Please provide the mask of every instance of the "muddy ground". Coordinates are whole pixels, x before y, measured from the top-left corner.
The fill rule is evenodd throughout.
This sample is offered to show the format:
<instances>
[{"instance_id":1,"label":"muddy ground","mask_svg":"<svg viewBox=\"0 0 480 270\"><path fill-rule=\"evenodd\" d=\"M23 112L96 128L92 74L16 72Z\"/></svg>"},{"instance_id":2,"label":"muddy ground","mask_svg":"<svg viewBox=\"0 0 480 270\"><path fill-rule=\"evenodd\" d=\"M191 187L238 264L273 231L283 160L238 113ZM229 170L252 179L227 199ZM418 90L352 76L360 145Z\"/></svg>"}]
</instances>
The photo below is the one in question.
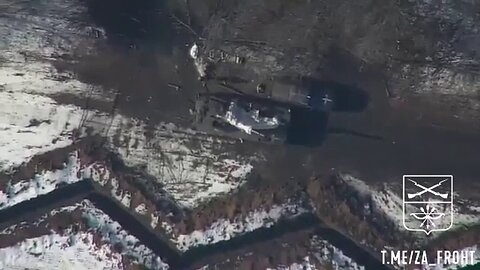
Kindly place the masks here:
<instances>
[{"instance_id":1,"label":"muddy ground","mask_svg":"<svg viewBox=\"0 0 480 270\"><path fill-rule=\"evenodd\" d=\"M456 190L463 196L478 201L480 166L480 131L478 107L477 54L475 47L475 26L479 4L461 1L452 8L466 19L457 21L455 12L437 5L422 15L414 4L397 1L364 0L360 1L215 1L170 1L86 0L91 21L106 30L107 42L99 42L96 52L88 56L74 55L75 62L65 58L55 60L56 68L73 71L80 80L97 86L115 97L114 102L88 103L88 108L110 112L114 111L144 120L152 125L169 121L189 128L192 120L189 112L195 92L202 87L187 51L195 40L219 48L240 46L273 52L281 52L282 56L276 63L281 67L279 73L309 76L358 88L368 94L368 105L361 111L339 111L329 114L324 140L316 147L292 146L270 146L253 143L238 144L238 150L247 153L261 153L266 160L258 165L252 180L235 195L217 199L194 210L192 216L199 217L183 230L190 231L221 217L231 217L238 213L243 214L258 206L267 206L300 193L309 193L314 198L324 198L310 184L313 179L327 182L334 172L347 172L375 186L388 181L399 185L403 174L454 174ZM327 211L318 214L323 219L331 219L333 225L359 239L366 236L372 240L371 245L378 247L383 244L380 234L366 224L352 231L361 217L354 216L346 221L335 220L334 201L341 203L343 199L332 197L330 218ZM446 68L471 79L452 81L467 90L447 93L450 85L433 76L423 76L424 66L433 67L439 74ZM85 106L87 99L58 96L57 101ZM439 91L424 89L427 80L437 80L433 84ZM56 167L61 160L45 167ZM179 91L168 84L181 86ZM350 206L346 205L345 212L351 212Z\"/></svg>"},{"instance_id":2,"label":"muddy ground","mask_svg":"<svg viewBox=\"0 0 480 270\"><path fill-rule=\"evenodd\" d=\"M201 86L187 52L193 41L200 41L211 47L222 48L244 46L269 53L281 52L282 56L276 63L280 68L279 74L298 74L349 85L366 92L369 104L361 111L339 111L330 113L326 128L326 135L319 147L267 146L251 143L239 145L246 153L261 152L267 161L258 165L255 176L246 188L235 196L218 199L194 211L195 215L207 224L214 217L230 215L291 196L298 190L306 190L308 178L328 179L332 171L347 172L373 184L388 182L400 183L402 174L454 174L457 188L463 196L477 199L480 152L478 113L475 106L464 105L466 100L474 103L478 96L474 89L467 91L477 82L474 75L471 82L460 81L467 90L463 92L444 94L442 81L434 82L440 90L423 94L423 81L437 77L418 77L404 72L405 65L415 64L412 73L421 73L424 65L436 67L440 73L444 66L469 74L476 73L476 66L454 65L451 59L459 55L464 60L476 60L475 55L468 46L451 48L448 43L461 34L455 27L466 32L474 31L474 26L466 22L454 23L450 13L442 17L421 17L415 5L389 1L365 1L360 2L304 1L249 1L240 3L236 1L186 1L187 6L173 0L165 6L147 7L159 13L148 11L146 7L126 1L114 4L119 10L105 10L110 1L101 1L89 6L94 22L106 28L108 41L95 55L85 58L78 64L64 66L75 71L83 81L118 90L119 96L116 106L119 112L146 120L153 124L163 121L189 126L191 119L188 113L193 95ZM477 6L471 6L471 12L465 7L457 8L469 18ZM126 18L120 10L129 10L128 15L140 21L140 26ZM169 82L181 86L181 92L168 87ZM166 28L154 27L161 21ZM349 231L349 224L341 224Z\"/></svg>"},{"instance_id":3,"label":"muddy ground","mask_svg":"<svg viewBox=\"0 0 480 270\"><path fill-rule=\"evenodd\" d=\"M397 50L395 39L404 36L414 40L422 35L405 29L408 17L387 17L410 9L394 2L362 1L356 4L345 2L337 7L327 1L312 3L308 1L280 2L273 4L268 1L240 3L233 1L186 1L189 5L188 13L183 4L174 1L163 6L153 2L146 6L131 3L125 0L115 4L116 9L105 9L113 4L107 0L89 4L93 21L106 29L108 40L96 54L84 58L77 64L62 63L76 72L81 79L119 92L116 107L119 112L146 120L153 124L163 121L173 122L188 126L191 121L188 111L191 107L194 92L201 87L191 61L187 56L188 48L197 37L171 17L191 22L192 28L203 37L214 40L213 45L230 38L266 41L271 47L284 52L285 57L278 61L280 65L296 55L312 55L316 69L303 71L318 78L354 86L368 94L368 106L361 112L340 111L329 114L325 138L320 147L311 148L255 146L238 146L242 148L260 150L267 156L264 178L274 181L287 181L292 177L299 177L299 170L310 176L332 168L357 174L367 181L399 181L401 175L408 173L447 173L455 175L460 188L465 183L472 183L480 174L480 168L475 164L480 157L478 114L471 110L470 117L460 118L454 92L448 107L439 105L434 95L419 95L414 91L395 86L389 79L397 73L384 63L385 59L399 59L423 56L412 49ZM288 163L288 177L276 177L270 168L278 168L280 163ZM353 41L362 40L360 34L370 38L365 40L363 58L351 49L360 46ZM287 25L299 35L309 33L306 38L284 36L282 29ZM224 32L212 31L219 15L225 20ZM361 17L366 21L357 27L364 28L361 32L350 30ZM444 37L434 36L429 41L446 42ZM181 85L181 91L168 87L169 83ZM294 22L292 16L299 14L305 17ZM366 12L361 15L353 13L357 7ZM100 105L105 111L111 111L111 105ZM424 57L430 55L435 48L424 51ZM310 22L304 18L316 17L319 21ZM469 92L466 97L476 98L475 92ZM256 12L250 15L247 11L255 8ZM284 170L273 170L285 176ZM389 32L391 24L396 24L393 31ZM161 23L165 27L159 28L155 25ZM372 136L354 136L359 133ZM297 48L298 53L288 51ZM133 19L125 21L128 15ZM427 27L419 22L419 27ZM341 11L346 15L338 16ZM382 30L373 33L376 28Z\"/></svg>"}]
</instances>

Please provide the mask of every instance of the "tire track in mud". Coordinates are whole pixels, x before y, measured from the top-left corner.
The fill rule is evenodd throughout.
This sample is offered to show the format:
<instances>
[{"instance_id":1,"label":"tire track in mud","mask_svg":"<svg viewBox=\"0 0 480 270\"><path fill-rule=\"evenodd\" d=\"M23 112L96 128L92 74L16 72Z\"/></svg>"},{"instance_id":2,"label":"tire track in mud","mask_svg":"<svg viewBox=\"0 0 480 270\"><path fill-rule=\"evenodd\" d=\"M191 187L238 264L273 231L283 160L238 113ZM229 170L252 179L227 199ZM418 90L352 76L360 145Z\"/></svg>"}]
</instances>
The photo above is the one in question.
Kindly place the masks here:
<instances>
[{"instance_id":1,"label":"tire track in mud","mask_svg":"<svg viewBox=\"0 0 480 270\"><path fill-rule=\"evenodd\" d=\"M28 218L38 217L57 208L74 204L84 199L90 200L94 205L120 224L124 229L136 237L144 244L158 255L170 265L171 269L192 269L195 263L202 261L208 261L208 258L227 252L233 252L249 246L279 238L288 233L293 233L308 229L314 229L318 235L333 244L347 255L368 269L389 269L381 264L379 260L357 245L350 239L333 229L326 227L321 220L312 213L303 214L294 218L281 220L269 228L261 228L230 239L209 245L194 247L183 253L178 250L170 240L155 232L149 226L144 224L121 206L118 202L103 194L91 180L86 180L61 187L49 193L21 203L0 211L0 230L18 223Z\"/></svg>"}]
</instances>

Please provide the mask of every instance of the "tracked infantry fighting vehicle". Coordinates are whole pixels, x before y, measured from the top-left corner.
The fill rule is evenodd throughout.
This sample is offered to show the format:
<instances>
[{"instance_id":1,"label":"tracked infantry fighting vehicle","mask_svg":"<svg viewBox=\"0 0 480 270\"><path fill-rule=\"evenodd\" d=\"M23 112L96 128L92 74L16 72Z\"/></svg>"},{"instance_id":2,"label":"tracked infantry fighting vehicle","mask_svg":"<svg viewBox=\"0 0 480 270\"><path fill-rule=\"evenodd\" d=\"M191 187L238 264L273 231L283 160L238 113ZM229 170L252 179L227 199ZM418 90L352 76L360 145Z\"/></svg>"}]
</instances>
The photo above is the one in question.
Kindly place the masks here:
<instances>
[{"instance_id":1,"label":"tracked infantry fighting vehicle","mask_svg":"<svg viewBox=\"0 0 480 270\"><path fill-rule=\"evenodd\" d=\"M207 54L200 53L198 48L195 44L191 50L191 54L199 73L200 79L204 81L205 88L198 94L195 104L195 125L198 130L243 139L273 143L282 143L289 142L292 135L316 129L310 126L299 125L295 122L305 122L305 117L314 125L326 124L324 115L334 107L334 95L328 89L318 88L311 83L298 78L266 76L259 76L249 64L248 59L238 56L230 56L223 52L211 51ZM299 131L300 126L306 130ZM319 116L318 122L314 119Z\"/></svg>"},{"instance_id":2,"label":"tracked infantry fighting vehicle","mask_svg":"<svg viewBox=\"0 0 480 270\"><path fill-rule=\"evenodd\" d=\"M282 106L268 105L232 98L225 98L209 95L199 95L196 100L195 113L195 123L198 130L222 136L227 136L241 139L272 143L282 143L286 141L287 130L290 122L290 110Z\"/></svg>"}]
</instances>

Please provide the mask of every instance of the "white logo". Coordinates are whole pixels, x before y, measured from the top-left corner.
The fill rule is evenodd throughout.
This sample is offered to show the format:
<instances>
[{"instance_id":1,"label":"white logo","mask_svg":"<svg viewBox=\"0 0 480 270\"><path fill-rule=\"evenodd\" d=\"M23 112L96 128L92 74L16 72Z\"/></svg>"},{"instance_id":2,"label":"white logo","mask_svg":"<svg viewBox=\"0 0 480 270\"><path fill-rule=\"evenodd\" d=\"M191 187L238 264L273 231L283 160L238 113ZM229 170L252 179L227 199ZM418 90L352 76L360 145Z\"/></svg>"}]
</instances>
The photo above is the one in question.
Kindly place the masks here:
<instances>
[{"instance_id":1,"label":"white logo","mask_svg":"<svg viewBox=\"0 0 480 270\"><path fill-rule=\"evenodd\" d=\"M403 175L403 224L406 229L410 231L418 231L425 232L428 236L431 232L438 231L447 231L453 226L453 175Z\"/></svg>"}]
</instances>

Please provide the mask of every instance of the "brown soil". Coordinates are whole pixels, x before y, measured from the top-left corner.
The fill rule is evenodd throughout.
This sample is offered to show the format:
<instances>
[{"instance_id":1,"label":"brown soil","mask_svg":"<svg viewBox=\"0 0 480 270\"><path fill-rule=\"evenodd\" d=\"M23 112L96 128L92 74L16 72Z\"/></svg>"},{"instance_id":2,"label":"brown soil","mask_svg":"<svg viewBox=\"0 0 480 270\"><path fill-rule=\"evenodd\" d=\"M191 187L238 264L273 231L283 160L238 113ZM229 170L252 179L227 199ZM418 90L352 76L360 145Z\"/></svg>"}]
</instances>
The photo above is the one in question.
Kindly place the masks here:
<instances>
[{"instance_id":1,"label":"brown soil","mask_svg":"<svg viewBox=\"0 0 480 270\"><path fill-rule=\"evenodd\" d=\"M430 242L428 246L428 250L434 253L438 250L459 250L467 247L471 247L480 244L480 226L477 225L472 227L462 229L446 233L437 239Z\"/></svg>"},{"instance_id":2,"label":"brown soil","mask_svg":"<svg viewBox=\"0 0 480 270\"><path fill-rule=\"evenodd\" d=\"M14 184L22 180L32 179L36 174L45 170L51 171L61 169L63 168L69 154L79 149L83 149L82 153L87 153L94 158L102 158L99 156L94 156L102 153L97 149L102 140L98 137L88 137L76 141L72 144L66 147L56 149L43 154L34 156L30 161L16 168L12 174L0 173L0 189L4 189L6 184L10 181L13 185ZM86 164L93 159L89 158ZM81 155L85 158L88 155Z\"/></svg>"},{"instance_id":3,"label":"brown soil","mask_svg":"<svg viewBox=\"0 0 480 270\"><path fill-rule=\"evenodd\" d=\"M190 268L195 269L208 264L208 269L228 269L251 270L263 270L269 268L274 268L280 265L290 265L296 262L301 262L308 254L310 246L310 238L314 232L307 230L287 234L279 238L257 244L238 250L206 258L196 263ZM326 268L317 268L321 270Z\"/></svg>"},{"instance_id":4,"label":"brown soil","mask_svg":"<svg viewBox=\"0 0 480 270\"><path fill-rule=\"evenodd\" d=\"M55 63L58 68L74 71L81 80L96 86L100 89L114 89L118 95L115 99L115 104L93 100L88 104L88 108L111 112L113 108L124 115L139 118L152 125L162 122L173 122L180 125L189 126L191 121L189 110L192 106L194 91L202 87L200 83L196 78L196 72L187 57L185 51L174 50L173 55L167 56L155 51L153 56L146 57L146 51L132 51L126 56L122 50L107 47L99 48L95 55L88 56L73 64L60 60ZM86 100L65 95L55 97L63 103L77 104L83 107L86 105ZM167 86L172 83L181 87L179 91ZM114 96L117 94L105 93L107 95Z\"/></svg>"},{"instance_id":5,"label":"brown soil","mask_svg":"<svg viewBox=\"0 0 480 270\"><path fill-rule=\"evenodd\" d=\"M329 225L347 235L358 243L362 243L371 249L380 250L386 246L390 246L399 248L404 247L411 247L413 240L396 229L396 224L392 224L387 218L384 213L378 213L374 212L368 215L364 214L364 205L370 203L370 198L364 198L357 191L340 180L334 174L325 181L315 179L310 182L308 188L308 192L312 199L316 207L316 214Z\"/></svg>"},{"instance_id":6,"label":"brown soil","mask_svg":"<svg viewBox=\"0 0 480 270\"><path fill-rule=\"evenodd\" d=\"M58 213L54 215L49 215L36 225L33 225L38 217L31 217L24 221L30 225L23 225L19 227L16 227L12 233L0 236L1 247L6 247L11 246L26 239L39 237L48 234L52 231L60 234L64 233L64 229L70 228L74 231L83 231L87 229L86 222L81 216L81 211L75 210L69 213Z\"/></svg>"}]
</instances>

